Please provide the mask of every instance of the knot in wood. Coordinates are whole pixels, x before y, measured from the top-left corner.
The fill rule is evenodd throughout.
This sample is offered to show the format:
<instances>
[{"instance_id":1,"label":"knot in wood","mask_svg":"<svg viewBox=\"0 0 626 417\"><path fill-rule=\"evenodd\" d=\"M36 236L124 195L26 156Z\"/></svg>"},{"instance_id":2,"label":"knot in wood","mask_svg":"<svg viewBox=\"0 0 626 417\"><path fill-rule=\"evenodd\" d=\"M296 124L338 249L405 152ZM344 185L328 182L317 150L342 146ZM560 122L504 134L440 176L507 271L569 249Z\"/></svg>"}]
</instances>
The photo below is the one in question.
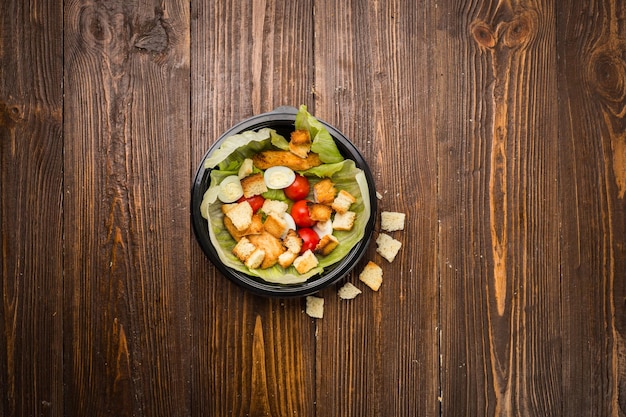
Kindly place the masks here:
<instances>
[{"instance_id":1,"label":"knot in wood","mask_svg":"<svg viewBox=\"0 0 626 417\"><path fill-rule=\"evenodd\" d=\"M490 26L486 23L482 21L476 21L472 23L470 29L471 33L474 39L482 48L486 48L488 49L493 48L496 44L496 38L493 31Z\"/></svg>"},{"instance_id":2,"label":"knot in wood","mask_svg":"<svg viewBox=\"0 0 626 417\"><path fill-rule=\"evenodd\" d=\"M588 67L588 74L589 82L600 95L604 99L611 102L618 103L623 102L626 98L626 62L621 54L626 45L622 45L621 48L606 47L599 50L592 55L591 61Z\"/></svg>"},{"instance_id":3,"label":"knot in wood","mask_svg":"<svg viewBox=\"0 0 626 417\"><path fill-rule=\"evenodd\" d=\"M87 45L102 45L111 42L113 36L112 34L110 20L108 15L105 11L94 6L85 6L80 11L79 19L80 25L80 32Z\"/></svg>"},{"instance_id":4,"label":"knot in wood","mask_svg":"<svg viewBox=\"0 0 626 417\"><path fill-rule=\"evenodd\" d=\"M4 102L0 102L0 126L10 128L14 127L17 124L23 119L23 112L21 108L16 105L10 105Z\"/></svg>"},{"instance_id":5,"label":"knot in wood","mask_svg":"<svg viewBox=\"0 0 626 417\"><path fill-rule=\"evenodd\" d=\"M164 26L159 21L146 31L138 36L134 44L136 48L149 52L158 53L164 52L167 48L169 41L167 33Z\"/></svg>"},{"instance_id":6,"label":"knot in wood","mask_svg":"<svg viewBox=\"0 0 626 417\"><path fill-rule=\"evenodd\" d=\"M505 25L503 36L503 43L508 47L513 48L523 46L529 43L536 34L538 25L538 17L536 13L530 10L525 10L518 14L509 22Z\"/></svg>"}]
</instances>

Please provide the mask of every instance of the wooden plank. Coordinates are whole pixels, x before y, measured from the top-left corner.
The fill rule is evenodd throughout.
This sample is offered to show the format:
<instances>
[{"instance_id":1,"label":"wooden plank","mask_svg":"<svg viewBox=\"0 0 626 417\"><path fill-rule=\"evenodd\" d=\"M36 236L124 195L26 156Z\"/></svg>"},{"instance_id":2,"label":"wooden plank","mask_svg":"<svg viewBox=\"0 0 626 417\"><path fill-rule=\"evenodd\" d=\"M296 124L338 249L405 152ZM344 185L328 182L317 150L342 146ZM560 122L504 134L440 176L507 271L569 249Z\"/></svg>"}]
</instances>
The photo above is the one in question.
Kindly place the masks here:
<instances>
[{"instance_id":1,"label":"wooden plank","mask_svg":"<svg viewBox=\"0 0 626 417\"><path fill-rule=\"evenodd\" d=\"M559 84L559 98L562 104L559 120L560 141L559 162L561 169L559 178L562 239L561 249L563 305L563 396L568 399L563 405L563 415L593 416L626 416L626 235L626 131L624 86L626 82L624 51L626 44L626 8L622 2L607 0L585 4L571 2L559 3L557 40L560 57L558 64Z\"/></svg>"},{"instance_id":2,"label":"wooden plank","mask_svg":"<svg viewBox=\"0 0 626 417\"><path fill-rule=\"evenodd\" d=\"M0 310L0 385L1 389L0 416L63 415L62 358L62 287L63 283L62 214L63 147L62 126L62 3L58 1L35 1L28 3L10 0L3 3L0 30L0 227L2 261L0 276L0 292L2 299Z\"/></svg>"},{"instance_id":3,"label":"wooden plank","mask_svg":"<svg viewBox=\"0 0 626 417\"><path fill-rule=\"evenodd\" d=\"M435 53L439 196L441 307L441 379L442 415L531 416L560 415L564 398L561 389L560 267L559 262L558 175L557 86L554 71L556 64L554 3L538 2L488 2L466 2L461 5L438 4L440 27Z\"/></svg>"},{"instance_id":4,"label":"wooden plank","mask_svg":"<svg viewBox=\"0 0 626 417\"><path fill-rule=\"evenodd\" d=\"M348 136L363 153L371 168L380 194L379 210L407 212L406 230L389 234L404 243L404 248L391 264L375 253L376 245L372 243L364 259L347 279L363 290L363 294L351 301L339 301L335 288L325 291L327 317L316 323L318 359L317 406L318 415L368 416L373 415L437 415L439 409L438 398L437 270L437 246L436 149L433 132L434 122L430 97L431 68L428 64L436 24L433 6L428 2L379 1L366 6L358 2L317 1L315 8L316 30L315 45L315 114L336 126ZM373 260L384 269L384 281L379 291L375 293L358 281L358 275L368 260Z\"/></svg>"},{"instance_id":5,"label":"wooden plank","mask_svg":"<svg viewBox=\"0 0 626 417\"><path fill-rule=\"evenodd\" d=\"M255 296L226 280L202 253L196 244L192 253L192 274L194 278L191 291L193 363L192 382L192 414L197 416L294 415L315 416L315 355L314 328L303 310L303 299L276 300ZM242 119L285 105L309 104L313 81L313 40L312 1L294 2L267 0L253 0L240 2L223 2L205 1L192 3L192 96L192 158L198 164L206 151L223 132Z\"/></svg>"},{"instance_id":6,"label":"wooden plank","mask_svg":"<svg viewBox=\"0 0 626 417\"><path fill-rule=\"evenodd\" d=\"M66 415L114 416L190 415L189 263L190 232L188 223L189 121L189 5L183 1L126 2L121 1L65 2L65 89L64 134L67 139L65 147L65 234L64 383Z\"/></svg>"}]
</instances>

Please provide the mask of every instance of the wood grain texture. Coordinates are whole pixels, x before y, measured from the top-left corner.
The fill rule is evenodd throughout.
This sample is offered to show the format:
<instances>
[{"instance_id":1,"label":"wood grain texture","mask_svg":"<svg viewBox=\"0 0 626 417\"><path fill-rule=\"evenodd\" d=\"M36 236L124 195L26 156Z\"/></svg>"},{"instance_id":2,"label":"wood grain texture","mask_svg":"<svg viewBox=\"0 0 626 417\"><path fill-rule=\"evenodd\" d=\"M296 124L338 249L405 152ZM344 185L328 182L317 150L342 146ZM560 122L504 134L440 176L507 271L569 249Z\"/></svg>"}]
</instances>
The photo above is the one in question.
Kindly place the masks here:
<instances>
[{"instance_id":1,"label":"wood grain texture","mask_svg":"<svg viewBox=\"0 0 626 417\"><path fill-rule=\"evenodd\" d=\"M557 94L555 73L556 51L554 27L555 11L549 3L514 2L467 2L455 7L439 7L438 12L446 31L441 31L435 60L437 69L438 171L440 195L441 248L440 259L441 295L442 415L511 415L528 416L559 415L564 398L560 388L562 376L559 269L558 174Z\"/></svg>"},{"instance_id":2,"label":"wood grain texture","mask_svg":"<svg viewBox=\"0 0 626 417\"><path fill-rule=\"evenodd\" d=\"M311 320L303 311L303 299L281 300L267 299L244 293L214 268L196 244L193 251L194 279L192 283L192 328L194 352L192 415L266 416L315 416L315 342ZM282 105L312 104L311 93L313 82L313 4L307 1L294 3L269 0L252 0L241 2L202 2L192 5L192 63L192 160L199 162L206 151L222 133L236 123L252 115L270 111Z\"/></svg>"},{"instance_id":3,"label":"wood grain texture","mask_svg":"<svg viewBox=\"0 0 626 417\"><path fill-rule=\"evenodd\" d=\"M189 8L185 2L70 2L65 2L65 76L64 137L69 138L65 147L65 263L64 356L65 414L70 415L187 415L190 409L188 375L190 352L188 192L189 142Z\"/></svg>"},{"instance_id":4,"label":"wood grain texture","mask_svg":"<svg viewBox=\"0 0 626 417\"><path fill-rule=\"evenodd\" d=\"M9 0L0 5L0 243L2 251L0 325L0 416L602 416L626 417L626 8L621 1L462 0L458 2L391 0L360 1L212 0L67 0L22 2ZM282 106L306 104L313 115L338 127L362 152L374 175L380 210L406 212L406 230L390 233L404 245L392 264L381 258L373 241L364 258L342 282L317 294L325 299L324 319L309 318L302 299L269 299L253 295L225 279L202 253L190 226L189 191L199 161L221 134L240 120ZM384 270L384 283L375 293L357 279L366 261L375 260ZM364 291L355 300L339 300L336 289L348 280Z\"/></svg>"},{"instance_id":5,"label":"wood grain texture","mask_svg":"<svg viewBox=\"0 0 626 417\"><path fill-rule=\"evenodd\" d=\"M624 195L626 126L626 59L624 55L626 36L624 25L626 10L622 2L591 2L584 5L572 3L558 18L558 42L563 46L558 64L559 72L559 98L564 105L559 116L560 144L560 197L562 224L563 360L563 394L569 400L564 405L564 414L622 416L626 415L626 271L626 203Z\"/></svg>"},{"instance_id":6,"label":"wood grain texture","mask_svg":"<svg viewBox=\"0 0 626 417\"><path fill-rule=\"evenodd\" d=\"M61 415L63 411L62 368L63 281L62 218L63 143L62 128L62 6L57 2L34 1L26 5L19 1L3 2L0 25L0 227L2 262L0 273L0 292L2 299L0 306L0 416Z\"/></svg>"},{"instance_id":7,"label":"wood grain texture","mask_svg":"<svg viewBox=\"0 0 626 417\"><path fill-rule=\"evenodd\" d=\"M338 301L335 287L323 293L327 301L325 320L317 322L318 377L318 412L323 415L367 416L382 415L436 415L438 411L438 337L437 333L438 293L436 274L437 241L436 202L436 151L432 137L434 127L432 109L426 102L431 75L426 62L432 47L427 34L436 29L430 4L387 1L375 2L367 6L359 2L346 2L344 10L338 12L333 1L318 1L315 5L317 28L315 48L315 115L337 126L361 150L373 171L377 190L382 196L379 211L397 211L407 213L406 230L390 233L405 245L392 264L375 253L376 245L372 244L363 261L347 279L363 290L364 294L352 302ZM369 259L383 267L384 281L379 292L375 293L358 281L358 274Z\"/></svg>"}]
</instances>

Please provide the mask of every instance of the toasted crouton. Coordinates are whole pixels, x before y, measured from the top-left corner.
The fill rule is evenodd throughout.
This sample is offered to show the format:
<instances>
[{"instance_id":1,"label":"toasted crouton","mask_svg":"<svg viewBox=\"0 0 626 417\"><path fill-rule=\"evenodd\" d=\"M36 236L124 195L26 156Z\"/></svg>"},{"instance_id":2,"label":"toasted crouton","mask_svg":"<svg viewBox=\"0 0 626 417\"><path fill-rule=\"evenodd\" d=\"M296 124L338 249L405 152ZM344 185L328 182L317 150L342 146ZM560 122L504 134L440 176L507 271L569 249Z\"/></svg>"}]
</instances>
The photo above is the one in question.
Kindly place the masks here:
<instances>
[{"instance_id":1,"label":"toasted crouton","mask_svg":"<svg viewBox=\"0 0 626 417\"><path fill-rule=\"evenodd\" d=\"M341 299L353 299L357 296L363 292L355 286L349 282L348 282L338 290L338 294Z\"/></svg>"},{"instance_id":2,"label":"toasted crouton","mask_svg":"<svg viewBox=\"0 0 626 417\"><path fill-rule=\"evenodd\" d=\"M383 211L381 214L381 229L389 232L396 231L404 229L405 219L405 213L397 212L393 212Z\"/></svg>"},{"instance_id":3,"label":"toasted crouton","mask_svg":"<svg viewBox=\"0 0 626 417\"><path fill-rule=\"evenodd\" d=\"M294 154L302 158L306 158L311 148L311 144L312 144L309 132L306 130L297 130L292 132L289 144L289 150Z\"/></svg>"},{"instance_id":4,"label":"toasted crouton","mask_svg":"<svg viewBox=\"0 0 626 417\"><path fill-rule=\"evenodd\" d=\"M332 208L326 205L318 203L314 203L309 205L309 214L312 220L315 221L324 222L330 219L332 212Z\"/></svg>"},{"instance_id":5,"label":"toasted crouton","mask_svg":"<svg viewBox=\"0 0 626 417\"><path fill-rule=\"evenodd\" d=\"M393 262L398 252L402 245L401 242L388 235L384 233L380 233L376 239L377 247L377 252L384 258L389 262Z\"/></svg>"},{"instance_id":6,"label":"toasted crouton","mask_svg":"<svg viewBox=\"0 0 626 417\"><path fill-rule=\"evenodd\" d=\"M246 260L244 263L249 269L255 269L262 265L262 263L265 257L265 252L264 250L260 248L256 248L250 255Z\"/></svg>"},{"instance_id":7,"label":"toasted crouton","mask_svg":"<svg viewBox=\"0 0 626 417\"><path fill-rule=\"evenodd\" d=\"M294 260L297 258L298 254L299 253L295 253L288 250L288 251L283 252L278 258L278 263L281 267L286 268L287 268L292 265Z\"/></svg>"},{"instance_id":8,"label":"toasted crouton","mask_svg":"<svg viewBox=\"0 0 626 417\"><path fill-rule=\"evenodd\" d=\"M351 205L356 202L356 198L348 192L344 190L340 190L336 197L331 205L334 210L339 213L344 213L349 210Z\"/></svg>"},{"instance_id":9,"label":"toasted crouton","mask_svg":"<svg viewBox=\"0 0 626 417\"><path fill-rule=\"evenodd\" d=\"M266 199L263 204L261 209L266 215L275 214L281 218L288 208L288 204L286 202L277 200Z\"/></svg>"},{"instance_id":10,"label":"toasted crouton","mask_svg":"<svg viewBox=\"0 0 626 417\"><path fill-rule=\"evenodd\" d=\"M336 213L334 217L332 225L334 230L349 231L353 228L356 217L356 213L351 211L347 211L343 213Z\"/></svg>"},{"instance_id":11,"label":"toasted crouton","mask_svg":"<svg viewBox=\"0 0 626 417\"><path fill-rule=\"evenodd\" d=\"M222 204L221 209L222 213L225 214L232 209L237 206L238 203L230 203L226 204Z\"/></svg>"},{"instance_id":12,"label":"toasted crouton","mask_svg":"<svg viewBox=\"0 0 626 417\"><path fill-rule=\"evenodd\" d=\"M315 252L325 256L331 253L339 244L339 240L332 234L329 234L322 237L315 248Z\"/></svg>"},{"instance_id":13,"label":"toasted crouton","mask_svg":"<svg viewBox=\"0 0 626 417\"><path fill-rule=\"evenodd\" d=\"M253 167L254 167L252 159L248 158L245 158L241 166L238 171L238 178L241 179L253 173Z\"/></svg>"},{"instance_id":14,"label":"toasted crouton","mask_svg":"<svg viewBox=\"0 0 626 417\"><path fill-rule=\"evenodd\" d=\"M265 183L264 178L262 173L256 173L258 174L253 174L246 177L241 180L241 185L244 193L244 197L247 198L264 193L268 190Z\"/></svg>"},{"instance_id":15,"label":"toasted crouton","mask_svg":"<svg viewBox=\"0 0 626 417\"><path fill-rule=\"evenodd\" d=\"M326 178L313 185L314 197L315 202L322 204L331 204L334 200L337 194L337 190L334 186L334 183L328 178Z\"/></svg>"},{"instance_id":16,"label":"toasted crouton","mask_svg":"<svg viewBox=\"0 0 626 417\"><path fill-rule=\"evenodd\" d=\"M239 242L245 235L245 231L239 231L234 225L232 221L229 217L225 216L224 215L223 222L223 223L226 229L233 238L235 241Z\"/></svg>"},{"instance_id":17,"label":"toasted crouton","mask_svg":"<svg viewBox=\"0 0 626 417\"><path fill-rule=\"evenodd\" d=\"M375 262L369 261L359 276L359 280L363 282L374 291L378 291L382 283L383 277L383 273L382 269Z\"/></svg>"},{"instance_id":18,"label":"toasted crouton","mask_svg":"<svg viewBox=\"0 0 626 417\"><path fill-rule=\"evenodd\" d=\"M286 248L290 251L297 254L301 251L302 246L303 242L302 238L297 234L298 233L291 228L287 233L287 234L283 239L283 243Z\"/></svg>"},{"instance_id":19,"label":"toasted crouton","mask_svg":"<svg viewBox=\"0 0 626 417\"><path fill-rule=\"evenodd\" d=\"M304 254L300 255L293 261L293 265L300 274L304 274L317 266L319 262L311 250L307 250Z\"/></svg>"},{"instance_id":20,"label":"toasted crouton","mask_svg":"<svg viewBox=\"0 0 626 417\"><path fill-rule=\"evenodd\" d=\"M275 150L268 150L257 153L253 157L254 166L260 169L265 170L273 166L282 165L290 168L295 171L303 171L323 164L319 158L318 154L311 152L303 159L289 151Z\"/></svg>"},{"instance_id":21,"label":"toasted crouton","mask_svg":"<svg viewBox=\"0 0 626 417\"><path fill-rule=\"evenodd\" d=\"M235 228L239 231L244 231L251 225L253 213L252 207L250 205L247 201L242 201L244 202L239 203L234 207L228 210L228 211L225 215L231 220Z\"/></svg>"},{"instance_id":22,"label":"toasted crouton","mask_svg":"<svg viewBox=\"0 0 626 417\"><path fill-rule=\"evenodd\" d=\"M265 221L264 226L264 230L271 234L276 238L280 238L287 232L288 228L287 222L283 218L276 215L272 213L272 214L268 215Z\"/></svg>"},{"instance_id":23,"label":"toasted crouton","mask_svg":"<svg viewBox=\"0 0 626 417\"><path fill-rule=\"evenodd\" d=\"M265 257L260 267L264 269L274 266L277 262L279 257L285 250L280 240L265 231L256 235L251 235L247 237L256 247L261 248L265 251Z\"/></svg>"},{"instance_id":24,"label":"toasted crouton","mask_svg":"<svg viewBox=\"0 0 626 417\"><path fill-rule=\"evenodd\" d=\"M257 249L255 245L250 242L247 238L243 237L239 241L232 250L232 252L240 261L245 262L256 249Z\"/></svg>"},{"instance_id":25,"label":"toasted crouton","mask_svg":"<svg viewBox=\"0 0 626 417\"><path fill-rule=\"evenodd\" d=\"M324 306L324 299L319 297L311 296L306 296L306 308L305 310L306 314L313 318L323 318Z\"/></svg>"},{"instance_id":26,"label":"toasted crouton","mask_svg":"<svg viewBox=\"0 0 626 417\"><path fill-rule=\"evenodd\" d=\"M223 217L223 222L225 227L232 237L238 242L242 237L254 234L262 233L263 229L263 225L260 213L258 213L252 216L252 219L249 227L242 231L237 230L232 221L228 216Z\"/></svg>"}]
</instances>

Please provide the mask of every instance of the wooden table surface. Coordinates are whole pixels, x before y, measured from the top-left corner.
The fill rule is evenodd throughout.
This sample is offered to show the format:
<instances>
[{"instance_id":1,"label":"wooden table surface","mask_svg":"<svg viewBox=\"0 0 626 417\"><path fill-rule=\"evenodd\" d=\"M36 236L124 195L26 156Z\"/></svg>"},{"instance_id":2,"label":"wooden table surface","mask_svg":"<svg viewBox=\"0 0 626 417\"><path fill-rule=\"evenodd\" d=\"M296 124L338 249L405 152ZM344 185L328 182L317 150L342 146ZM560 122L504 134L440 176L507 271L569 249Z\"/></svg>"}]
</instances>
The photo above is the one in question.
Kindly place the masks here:
<instances>
[{"instance_id":1,"label":"wooden table surface","mask_svg":"<svg viewBox=\"0 0 626 417\"><path fill-rule=\"evenodd\" d=\"M618 0L567 1L243 0L123 0L4 0L0 8L0 185L1 197L0 416L626 416L626 5ZM337 298L338 284L319 293L326 303L322 320L305 315L303 299L267 299L247 292L221 275L196 243L190 220L190 188L199 160L220 134L240 120L285 105L307 104L311 113L337 127L359 147L374 174L380 209L407 213L405 230L391 234L404 244L391 264L371 245L356 270L339 283L353 282L364 292L351 302ZM358 272L369 259L382 265L385 280L377 293L358 282Z\"/></svg>"}]
</instances>

